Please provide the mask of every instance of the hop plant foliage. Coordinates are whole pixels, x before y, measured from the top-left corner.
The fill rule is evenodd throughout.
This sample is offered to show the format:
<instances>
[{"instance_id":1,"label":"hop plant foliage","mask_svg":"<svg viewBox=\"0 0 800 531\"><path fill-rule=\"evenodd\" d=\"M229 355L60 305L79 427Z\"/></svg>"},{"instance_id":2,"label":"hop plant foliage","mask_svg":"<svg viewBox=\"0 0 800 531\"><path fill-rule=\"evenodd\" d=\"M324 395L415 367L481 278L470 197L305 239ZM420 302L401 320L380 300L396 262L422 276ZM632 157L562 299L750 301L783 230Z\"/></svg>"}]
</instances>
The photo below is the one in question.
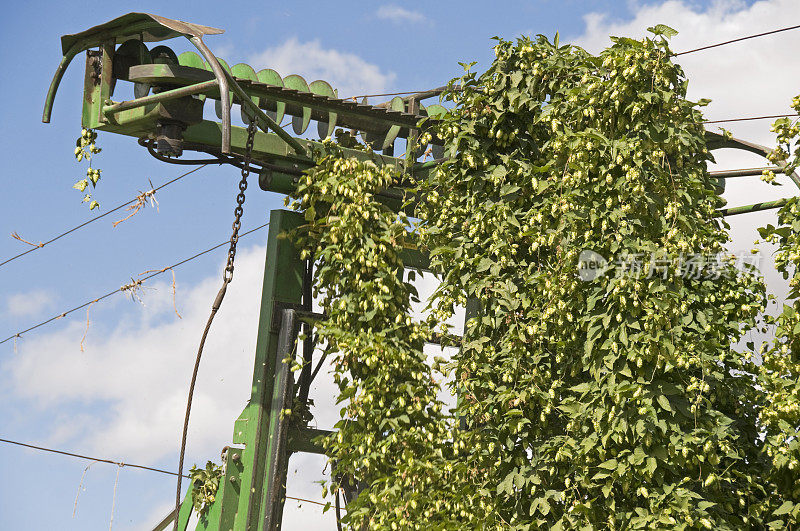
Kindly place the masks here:
<instances>
[{"instance_id":1,"label":"hop plant foliage","mask_svg":"<svg viewBox=\"0 0 800 531\"><path fill-rule=\"evenodd\" d=\"M767 317L767 323L776 330L774 339L764 345L762 351L762 363L759 369L759 384L765 393L764 406L759 413L765 436L765 452L773 464L771 477L782 496L783 502L774 513L795 527L800 519L800 442L797 437L800 432L800 267L800 204L796 197L779 210L777 227L772 225L760 229L761 236L767 241L779 245L775 257L776 269L790 282L787 302L777 317ZM773 162L785 164L785 172L790 175L800 164L800 153L798 120L784 118L777 120L772 129L777 133L778 146L772 153L770 158ZM800 113L800 95L791 102L794 110Z\"/></svg>"},{"instance_id":2,"label":"hop plant foliage","mask_svg":"<svg viewBox=\"0 0 800 531\"><path fill-rule=\"evenodd\" d=\"M81 202L89 203L89 211L99 207L99 203L93 199L91 193L86 191L89 186L94 189L101 177L102 170L98 169L92 167L92 157L103 149L96 146L97 133L93 130L84 128L76 141L76 147L74 151L74 155L78 163L84 160L88 161L88 167L86 173L86 178L80 180L73 184L73 188L85 194Z\"/></svg>"},{"instance_id":3,"label":"hop plant foliage","mask_svg":"<svg viewBox=\"0 0 800 531\"><path fill-rule=\"evenodd\" d=\"M343 158L335 145L327 143L329 153L320 157L314 170L299 182L292 208L304 210L308 224L297 238L304 247L303 258L312 255L317 263L315 271L315 295L320 295L328 319L318 326L318 336L334 355L334 377L340 391L339 402L346 402L336 436L326 441L326 451L334 460L337 473L368 486L348 508L344 523L356 529L365 524L369 529L426 529L440 509L431 505L429 496L443 459L436 451L448 437L436 385L422 349L431 332L425 324L411 320L411 302L418 297L414 288L402 279L404 266L397 251L407 245L409 221L404 214L397 214L376 200L375 194L395 184L402 175L393 167Z\"/></svg>"},{"instance_id":4,"label":"hop plant foliage","mask_svg":"<svg viewBox=\"0 0 800 531\"><path fill-rule=\"evenodd\" d=\"M719 255L729 238L716 212L721 203L706 172L707 153L698 105L686 100L686 81L681 68L674 64L665 38L657 36L640 41L620 37L597 58L576 47L551 44L544 38L497 43L495 63L481 77L469 72L460 80L462 89L448 94L457 105L440 129L452 158L429 185L428 196L441 198L424 212L423 235L445 280L438 291L440 321L451 315L453 305L476 300L481 311L468 322L465 343L455 361L455 374L463 400L469 453L460 464L481 469L471 507L483 498L492 498L495 510L482 520L491 527L546 528L703 528L740 529L762 521L769 493L761 482L753 382L746 359L730 347L754 322L764 303L762 282L753 272L737 273L730 262L719 263L718 279L694 278L667 260L656 273L649 262L638 275L624 269L625 257ZM579 253L587 248L610 260L606 274L585 283L578 276Z\"/></svg>"},{"instance_id":5,"label":"hop plant foliage","mask_svg":"<svg viewBox=\"0 0 800 531\"><path fill-rule=\"evenodd\" d=\"M190 471L190 477L192 481L192 488L191 492L193 507L202 519L208 512L215 499L223 473L222 467L208 460L205 468L198 468L195 464Z\"/></svg>"},{"instance_id":6,"label":"hop plant foliage","mask_svg":"<svg viewBox=\"0 0 800 531\"><path fill-rule=\"evenodd\" d=\"M343 405L337 434L324 442L338 472L366 486L348 509L344 524L351 529L782 529L795 523L798 404L795 327L800 331L797 302L778 319L779 337L761 366L731 346L756 325L766 303L764 283L754 269L739 270L724 254L728 227L717 210L723 205L705 166L712 158L706 146L699 103L686 100L687 81L667 44L674 30L660 24L643 40L620 38L598 55L542 37L496 42L494 63L479 76L468 65L444 96L454 104L434 132L445 144L447 157L409 204L417 218L413 242L409 218L393 213L380 193L401 181L401 169L346 158L330 143L316 165L299 183L291 207L304 211L308 223L297 235L304 254L316 260L315 289L329 318L318 330L334 360L334 375ZM424 359L422 343L464 304L468 317L460 350L445 372L459 401L449 413L437 399L437 375ZM404 278L399 250L414 243L427 249L441 281L427 322L413 322L409 310L417 292ZM787 267L799 261L797 203L783 209L778 235ZM581 277L580 252L588 250L609 260L607 270L591 278ZM681 257L705 257L688 271ZM640 269L630 269L631 258L645 260Z\"/></svg>"}]
</instances>

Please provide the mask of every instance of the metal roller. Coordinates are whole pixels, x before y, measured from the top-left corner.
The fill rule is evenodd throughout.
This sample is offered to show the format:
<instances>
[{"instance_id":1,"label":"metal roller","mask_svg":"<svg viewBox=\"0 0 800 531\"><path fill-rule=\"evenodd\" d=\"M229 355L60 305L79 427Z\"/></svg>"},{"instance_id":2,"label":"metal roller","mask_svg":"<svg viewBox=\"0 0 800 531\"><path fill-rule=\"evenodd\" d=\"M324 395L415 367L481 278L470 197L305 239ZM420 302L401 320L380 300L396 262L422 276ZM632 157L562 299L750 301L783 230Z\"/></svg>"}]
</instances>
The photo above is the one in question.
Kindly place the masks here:
<instances>
[{"instance_id":1,"label":"metal roller","mask_svg":"<svg viewBox=\"0 0 800 531\"><path fill-rule=\"evenodd\" d=\"M162 64L179 65L179 59L175 52L170 48L163 45L159 45L150 50L151 59L153 64Z\"/></svg>"},{"instance_id":2,"label":"metal roller","mask_svg":"<svg viewBox=\"0 0 800 531\"><path fill-rule=\"evenodd\" d=\"M318 121L318 135L321 140L331 137L335 129L337 120L337 114L332 112L328 112L328 122ZM312 93L333 98L337 97L336 93L328 82L321 80L317 80L309 83L309 88Z\"/></svg>"},{"instance_id":3,"label":"metal roller","mask_svg":"<svg viewBox=\"0 0 800 531\"><path fill-rule=\"evenodd\" d=\"M235 77L241 79L246 79L252 81L258 81L256 72L251 66L243 63L235 64L231 69L231 74ZM241 116L242 121L246 124L249 124L255 117L249 112L245 106L240 106ZM260 97L251 97L252 101L258 106L260 102Z\"/></svg>"},{"instance_id":4,"label":"metal roller","mask_svg":"<svg viewBox=\"0 0 800 531\"><path fill-rule=\"evenodd\" d=\"M282 78L278 72L272 69L262 69L257 74L258 81L280 87L284 86ZM265 99L261 103L261 108L265 109L267 115L280 125L284 117L285 109L285 102L274 102L275 109L266 109L265 104L269 101Z\"/></svg>"},{"instance_id":5,"label":"metal roller","mask_svg":"<svg viewBox=\"0 0 800 531\"><path fill-rule=\"evenodd\" d=\"M127 79L128 69L132 66L143 64L152 64L152 57L150 52L144 43L137 39L129 39L119 46L115 52L115 64L120 72L118 72L119 77ZM150 84L136 82L134 85L134 98L146 97L150 90Z\"/></svg>"},{"instance_id":6,"label":"metal roller","mask_svg":"<svg viewBox=\"0 0 800 531\"><path fill-rule=\"evenodd\" d=\"M440 119L448 112L446 107L442 105L438 104L434 104L427 107L428 116L434 119ZM435 159L439 159L444 157L444 146L437 144L432 144L431 146L433 158Z\"/></svg>"},{"instance_id":7,"label":"metal roller","mask_svg":"<svg viewBox=\"0 0 800 531\"><path fill-rule=\"evenodd\" d=\"M160 45L153 48L150 52L153 64L157 64L178 65L178 57L172 49L164 45ZM156 86L152 88L153 93L160 93L167 89L167 87L162 87Z\"/></svg>"},{"instance_id":8,"label":"metal roller","mask_svg":"<svg viewBox=\"0 0 800 531\"><path fill-rule=\"evenodd\" d=\"M401 126L392 126L384 133L362 133L362 138L373 150L385 150L393 144L401 130ZM388 109L401 112L405 110L405 104L403 98L396 96L389 102Z\"/></svg>"},{"instance_id":9,"label":"metal roller","mask_svg":"<svg viewBox=\"0 0 800 531\"><path fill-rule=\"evenodd\" d=\"M295 133L299 135L305 132L309 125L311 117L311 109L308 107L302 107L302 116L293 116L292 121L292 127ZM284 87L306 93L310 92L309 87L305 79L298 75L293 74L283 78Z\"/></svg>"}]
</instances>

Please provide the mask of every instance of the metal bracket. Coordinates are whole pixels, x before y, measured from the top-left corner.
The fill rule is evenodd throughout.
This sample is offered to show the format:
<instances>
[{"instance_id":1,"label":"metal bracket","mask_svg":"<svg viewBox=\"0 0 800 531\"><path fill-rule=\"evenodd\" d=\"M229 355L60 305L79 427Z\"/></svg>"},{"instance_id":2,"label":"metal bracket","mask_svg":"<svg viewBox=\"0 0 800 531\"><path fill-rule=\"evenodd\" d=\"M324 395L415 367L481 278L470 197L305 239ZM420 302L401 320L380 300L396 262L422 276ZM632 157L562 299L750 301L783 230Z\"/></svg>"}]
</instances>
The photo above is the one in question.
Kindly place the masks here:
<instances>
[{"instance_id":1,"label":"metal bracket","mask_svg":"<svg viewBox=\"0 0 800 531\"><path fill-rule=\"evenodd\" d=\"M264 500L264 530L280 530L285 490L289 454L287 445L289 420L285 418L284 412L292 406L294 378L289 365L285 360L291 355L295 342L297 327L295 309L282 309L280 313L280 330L275 363L275 381L270 414L270 426L267 443L268 448Z\"/></svg>"},{"instance_id":2,"label":"metal bracket","mask_svg":"<svg viewBox=\"0 0 800 531\"><path fill-rule=\"evenodd\" d=\"M306 311L304 304L289 303L278 301L274 302L272 317L271 331L278 332L281 330L282 315L284 310L293 310L296 317L301 320L317 320L319 321L327 319L326 315L321 313Z\"/></svg>"}]
</instances>

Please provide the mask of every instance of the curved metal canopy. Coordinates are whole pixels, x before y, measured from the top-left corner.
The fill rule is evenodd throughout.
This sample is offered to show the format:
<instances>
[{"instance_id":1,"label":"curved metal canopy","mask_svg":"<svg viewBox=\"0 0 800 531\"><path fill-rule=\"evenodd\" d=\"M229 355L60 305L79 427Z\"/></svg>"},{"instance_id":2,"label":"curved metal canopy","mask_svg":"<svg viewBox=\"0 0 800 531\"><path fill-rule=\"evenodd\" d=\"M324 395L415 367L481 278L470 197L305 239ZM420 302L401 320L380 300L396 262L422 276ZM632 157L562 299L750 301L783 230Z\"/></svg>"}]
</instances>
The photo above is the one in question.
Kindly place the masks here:
<instances>
[{"instance_id":1,"label":"curved metal canopy","mask_svg":"<svg viewBox=\"0 0 800 531\"><path fill-rule=\"evenodd\" d=\"M105 23L75 34L61 36L62 51L65 56L77 42L84 44L79 51L98 45L112 38L116 40L114 44L118 44L135 37L145 42L156 42L180 36L195 37L201 38L205 35L223 34L224 30L188 22L171 19L154 14L133 12L123 15Z\"/></svg>"},{"instance_id":2,"label":"curved metal canopy","mask_svg":"<svg viewBox=\"0 0 800 531\"><path fill-rule=\"evenodd\" d=\"M130 13L79 33L62 36L61 40L63 56L52 79L46 98L42 119L44 123L49 123L56 92L68 65L77 54L90 48L111 42L115 44L134 38L147 42L159 41L181 36L187 37L201 53L210 66L216 78L223 101L228 101L229 89L227 78L217 59L202 40L204 35L222 34L224 30L167 18L147 13ZM222 152L228 154L230 147L230 105L222 105L223 121Z\"/></svg>"}]
</instances>

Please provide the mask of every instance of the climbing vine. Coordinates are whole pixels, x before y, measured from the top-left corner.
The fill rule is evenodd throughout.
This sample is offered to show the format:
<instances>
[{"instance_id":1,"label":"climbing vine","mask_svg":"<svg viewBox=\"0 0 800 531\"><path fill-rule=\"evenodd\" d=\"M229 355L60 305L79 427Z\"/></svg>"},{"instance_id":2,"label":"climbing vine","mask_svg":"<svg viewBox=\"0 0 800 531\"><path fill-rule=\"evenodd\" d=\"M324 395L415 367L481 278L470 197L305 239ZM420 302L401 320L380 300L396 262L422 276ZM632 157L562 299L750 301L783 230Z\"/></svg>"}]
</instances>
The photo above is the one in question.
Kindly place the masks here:
<instances>
[{"instance_id":1,"label":"climbing vine","mask_svg":"<svg viewBox=\"0 0 800 531\"><path fill-rule=\"evenodd\" d=\"M376 194L397 183L401 175L393 166L378 167L372 162L343 158L335 145L326 142L328 152L321 155L314 170L300 180L292 207L304 211L308 225L297 235L305 257L315 257L315 291L328 318L318 326L319 337L334 356L334 378L340 392L338 401L344 404L336 436L326 440L326 451L333 459L337 476L367 487L348 508L344 523L356 529L363 525L370 529L426 529L444 507L432 505L430 496L442 459L440 446L448 437L436 384L421 347L431 334L426 324L411 320L411 302L417 298L415 288L403 280L404 266L399 251L409 245L408 220L402 211L399 215L380 202ZM339 488L340 479L331 488Z\"/></svg>"},{"instance_id":2,"label":"climbing vine","mask_svg":"<svg viewBox=\"0 0 800 531\"><path fill-rule=\"evenodd\" d=\"M639 41L620 37L596 58L579 48L546 41L497 42L495 62L482 76L467 73L449 97L458 104L441 128L452 157L432 181L429 194L442 199L425 213L424 237L444 278L438 294L441 321L455 304L476 300L481 312L468 323L465 340L455 365L472 452L465 462L482 461L488 472L474 491L501 497L488 524L526 527L743 528L765 520L763 503L769 496L760 481L752 370L746 358L730 348L763 307L763 285L752 271L738 271L721 254L728 239L717 210L723 202L714 192L706 170L709 155L697 105L685 99L686 81L667 46L668 27L655 27L654 37ZM582 250L607 261L606 270L594 278L581 277Z\"/></svg>"},{"instance_id":3,"label":"climbing vine","mask_svg":"<svg viewBox=\"0 0 800 531\"><path fill-rule=\"evenodd\" d=\"M190 469L190 477L192 484L191 494L193 507L201 518L205 516L208 512L215 499L223 473L222 467L208 460L205 468L200 468L195 465Z\"/></svg>"},{"instance_id":4,"label":"climbing vine","mask_svg":"<svg viewBox=\"0 0 800 531\"><path fill-rule=\"evenodd\" d=\"M89 203L89 211L99 207L99 203L93 199L91 192L86 191L89 186L94 189L101 177L102 170L91 167L93 156L98 153L103 149L96 146L97 133L93 130L84 128L76 141L76 147L74 151L74 156L78 162L86 160L88 164L85 178L74 183L73 187L84 194L82 202Z\"/></svg>"},{"instance_id":5,"label":"climbing vine","mask_svg":"<svg viewBox=\"0 0 800 531\"><path fill-rule=\"evenodd\" d=\"M328 318L318 332L332 358L343 410L336 435L324 441L338 477L346 476L365 489L349 506L344 524L353 529L705 529L786 528L795 519L798 407L795 328L800 329L797 302L777 319L779 340L766 351L763 366L731 346L756 325L767 299L758 271L725 254L729 228L718 212L723 203L705 166L712 158L706 146L699 103L686 100L687 81L667 44L675 30L659 25L643 40L620 38L598 55L542 37L497 42L494 62L480 75L469 66L444 95L454 106L432 131L445 143L447 157L406 207L415 209L414 244L425 247L442 282L434 295L432 316L422 323L412 321L409 308L417 293L404 277L400 249L412 245L410 219L389 209L387 189L401 180L401 169L346 158L330 143L314 168L298 184L291 207L304 211L307 223L297 235L304 254L316 261L315 287ZM435 374L421 349L433 331L448 332L445 323L460 305L468 308L461 348L442 375ZM781 210L781 228L767 228L764 236L779 239L782 271L799 261L797 203ZM448 376L459 404L449 413L436 398L440 376Z\"/></svg>"},{"instance_id":6,"label":"climbing vine","mask_svg":"<svg viewBox=\"0 0 800 531\"><path fill-rule=\"evenodd\" d=\"M782 494L783 503L778 507L775 514L787 519L787 523L796 526L800 518L800 442L797 437L800 430L800 267L800 205L795 197L778 212L777 226L769 225L759 231L766 241L779 245L775 257L776 268L789 282L787 302L776 317L767 317L767 322L774 327L774 339L765 343L760 352L763 361L760 367L759 382L764 391L764 407L759 413L765 436L765 452L773 464L771 477ZM773 129L777 134L778 147L768 156L772 162L785 165L784 173L791 174L800 164L800 127L797 119L781 118L774 124ZM791 102L794 110L800 113L800 95Z\"/></svg>"}]
</instances>

